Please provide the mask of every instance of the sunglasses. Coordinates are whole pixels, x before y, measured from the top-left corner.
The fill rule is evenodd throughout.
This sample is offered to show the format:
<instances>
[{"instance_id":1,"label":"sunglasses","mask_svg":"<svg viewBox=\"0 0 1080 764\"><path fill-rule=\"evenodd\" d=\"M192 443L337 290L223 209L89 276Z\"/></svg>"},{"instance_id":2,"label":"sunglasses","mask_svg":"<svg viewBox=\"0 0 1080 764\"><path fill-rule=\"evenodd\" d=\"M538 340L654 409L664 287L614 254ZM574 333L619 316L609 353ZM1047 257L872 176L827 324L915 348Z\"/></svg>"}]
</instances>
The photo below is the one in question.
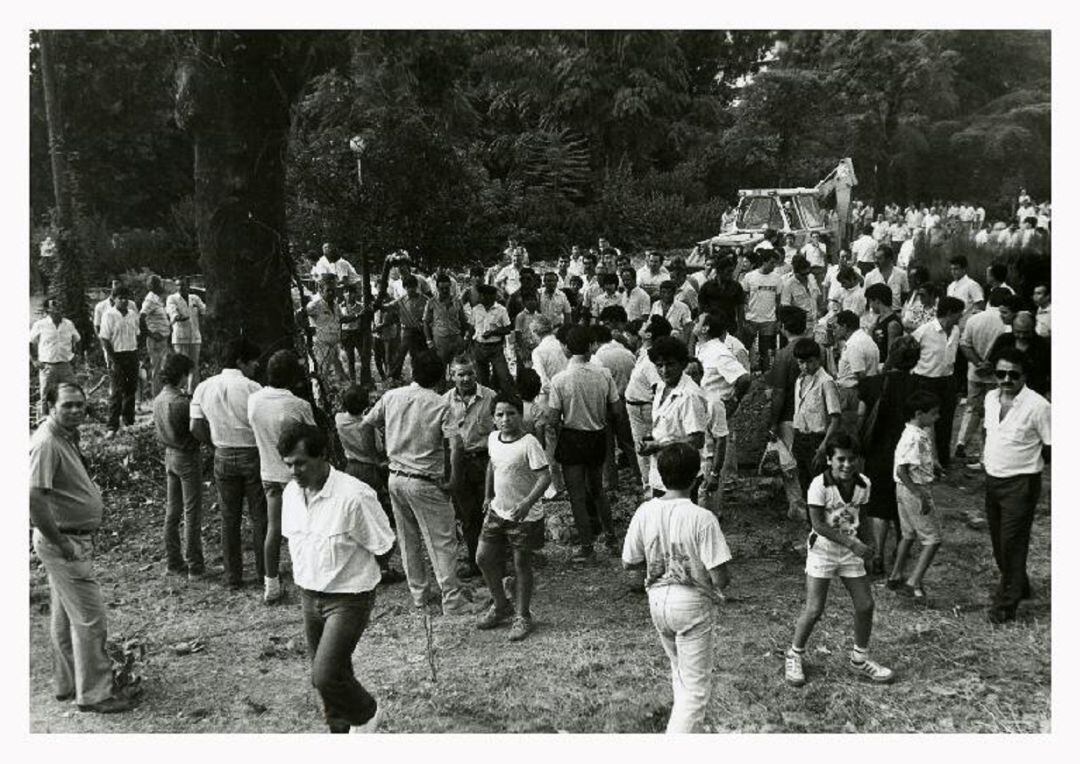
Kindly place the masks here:
<instances>
[{"instance_id":1,"label":"sunglasses","mask_svg":"<svg viewBox=\"0 0 1080 764\"><path fill-rule=\"evenodd\" d=\"M1014 370L994 370L994 376L999 380L1003 380L1008 379L1014 381L1019 380L1022 376L1022 372Z\"/></svg>"}]
</instances>

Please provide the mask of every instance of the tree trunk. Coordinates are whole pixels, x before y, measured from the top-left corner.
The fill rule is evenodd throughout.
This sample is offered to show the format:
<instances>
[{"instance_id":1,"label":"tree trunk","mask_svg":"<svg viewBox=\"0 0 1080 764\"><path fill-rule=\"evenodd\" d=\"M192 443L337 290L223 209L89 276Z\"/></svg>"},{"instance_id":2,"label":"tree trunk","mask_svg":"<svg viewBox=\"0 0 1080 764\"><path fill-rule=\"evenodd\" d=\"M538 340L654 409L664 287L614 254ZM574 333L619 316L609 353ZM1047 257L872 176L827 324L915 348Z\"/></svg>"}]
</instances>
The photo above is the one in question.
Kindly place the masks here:
<instances>
[{"instance_id":1,"label":"tree trunk","mask_svg":"<svg viewBox=\"0 0 1080 764\"><path fill-rule=\"evenodd\" d=\"M207 285L208 313L217 329L214 345L242 335L257 343L267 356L277 349L295 349L299 338L290 295L291 268L285 234L285 163L291 104L295 95L285 84L291 81L282 33L264 32L201 31L192 33L191 53L178 66L176 106L177 122L190 133L194 146L195 199L200 260Z\"/></svg>"},{"instance_id":2,"label":"tree trunk","mask_svg":"<svg viewBox=\"0 0 1080 764\"><path fill-rule=\"evenodd\" d=\"M55 253L54 260L48 296L59 300L63 314L72 320L83 339L83 347L93 347L93 327L86 296L85 284L75 227L75 206L71 189L71 180L64 135L64 124L55 65L55 52L53 32L42 30L39 35L42 78L55 204L50 235L55 244Z\"/></svg>"}]
</instances>

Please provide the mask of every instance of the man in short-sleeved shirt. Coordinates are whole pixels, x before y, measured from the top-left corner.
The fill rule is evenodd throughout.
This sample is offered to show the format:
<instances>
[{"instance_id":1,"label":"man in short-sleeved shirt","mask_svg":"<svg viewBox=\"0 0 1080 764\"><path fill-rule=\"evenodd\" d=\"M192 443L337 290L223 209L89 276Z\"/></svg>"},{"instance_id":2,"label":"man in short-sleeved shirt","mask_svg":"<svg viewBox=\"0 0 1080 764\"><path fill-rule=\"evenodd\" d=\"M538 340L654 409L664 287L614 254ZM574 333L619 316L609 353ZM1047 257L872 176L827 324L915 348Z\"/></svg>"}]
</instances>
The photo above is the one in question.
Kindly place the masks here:
<instances>
[{"instance_id":1,"label":"man in short-sleeved shirt","mask_svg":"<svg viewBox=\"0 0 1080 764\"><path fill-rule=\"evenodd\" d=\"M965 258L955 258L950 267L952 278L946 289L947 296L956 298L964 302L964 309L961 321L961 331L967 319L972 313L983 308L985 300L983 289L977 282L969 277L966 273L967 264Z\"/></svg>"},{"instance_id":2,"label":"man in short-sleeved shirt","mask_svg":"<svg viewBox=\"0 0 1080 764\"><path fill-rule=\"evenodd\" d=\"M666 390L666 383L661 380L656 389L652 406L652 438L658 445L677 439L686 438L696 433L704 434L708 426L707 406L705 396L700 387L684 373L677 385L669 391ZM656 491L666 491L657 466L656 454L650 456L649 484Z\"/></svg>"},{"instance_id":3,"label":"man in short-sleeved shirt","mask_svg":"<svg viewBox=\"0 0 1080 764\"><path fill-rule=\"evenodd\" d=\"M637 286L644 290L653 300L657 297L660 284L670 279L670 273L663 265L663 255L656 252L649 252L646 256L646 264L639 268L636 275Z\"/></svg>"},{"instance_id":4,"label":"man in short-sleeved shirt","mask_svg":"<svg viewBox=\"0 0 1080 764\"><path fill-rule=\"evenodd\" d=\"M45 392L49 384L55 384L61 381L76 381L72 364L81 336L71 321L62 315L59 303L54 297L46 301L47 315L34 323L31 327L30 336L31 356L39 370L39 411L42 419L49 413Z\"/></svg>"}]
</instances>

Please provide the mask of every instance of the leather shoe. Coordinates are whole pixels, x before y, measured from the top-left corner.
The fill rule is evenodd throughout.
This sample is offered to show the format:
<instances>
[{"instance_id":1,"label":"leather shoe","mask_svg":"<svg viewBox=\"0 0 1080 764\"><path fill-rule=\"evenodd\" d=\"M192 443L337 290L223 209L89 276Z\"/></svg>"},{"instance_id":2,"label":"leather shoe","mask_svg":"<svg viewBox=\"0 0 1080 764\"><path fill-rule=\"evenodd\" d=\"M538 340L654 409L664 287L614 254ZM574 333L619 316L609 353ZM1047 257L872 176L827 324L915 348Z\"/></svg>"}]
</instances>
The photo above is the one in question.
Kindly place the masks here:
<instances>
[{"instance_id":1,"label":"leather shoe","mask_svg":"<svg viewBox=\"0 0 1080 764\"><path fill-rule=\"evenodd\" d=\"M108 714L124 712L130 710L134 704L130 699L112 696L94 704L79 704L78 709L82 712L91 712L104 714Z\"/></svg>"}]
</instances>

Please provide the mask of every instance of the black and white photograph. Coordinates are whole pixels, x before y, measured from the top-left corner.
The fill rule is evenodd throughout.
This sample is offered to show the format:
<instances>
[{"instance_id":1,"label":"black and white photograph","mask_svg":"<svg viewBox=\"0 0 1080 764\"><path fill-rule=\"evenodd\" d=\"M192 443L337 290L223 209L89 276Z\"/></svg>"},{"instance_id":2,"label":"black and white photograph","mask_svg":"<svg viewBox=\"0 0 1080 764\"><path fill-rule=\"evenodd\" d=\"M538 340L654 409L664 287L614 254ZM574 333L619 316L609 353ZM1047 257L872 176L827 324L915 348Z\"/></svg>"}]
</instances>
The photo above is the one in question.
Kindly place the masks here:
<instances>
[{"instance_id":1,"label":"black and white photograph","mask_svg":"<svg viewBox=\"0 0 1080 764\"><path fill-rule=\"evenodd\" d=\"M48 734L454 734L895 733L1049 734L1068 721L1051 718L1051 44L1072 45L1067 32L1002 23L999 28L887 27L872 20L793 29L779 6L766 25L729 27L720 8L682 25L622 28L617 14L601 25L460 23L458 28L342 22L259 28L253 5L249 25L41 24L22 30L29 97L28 185L14 195L28 293L29 373L11 385L11 430L27 428L29 472L12 445L11 470L29 476L29 524L13 518L13 600L28 594L25 653L30 745Z\"/></svg>"}]
</instances>

